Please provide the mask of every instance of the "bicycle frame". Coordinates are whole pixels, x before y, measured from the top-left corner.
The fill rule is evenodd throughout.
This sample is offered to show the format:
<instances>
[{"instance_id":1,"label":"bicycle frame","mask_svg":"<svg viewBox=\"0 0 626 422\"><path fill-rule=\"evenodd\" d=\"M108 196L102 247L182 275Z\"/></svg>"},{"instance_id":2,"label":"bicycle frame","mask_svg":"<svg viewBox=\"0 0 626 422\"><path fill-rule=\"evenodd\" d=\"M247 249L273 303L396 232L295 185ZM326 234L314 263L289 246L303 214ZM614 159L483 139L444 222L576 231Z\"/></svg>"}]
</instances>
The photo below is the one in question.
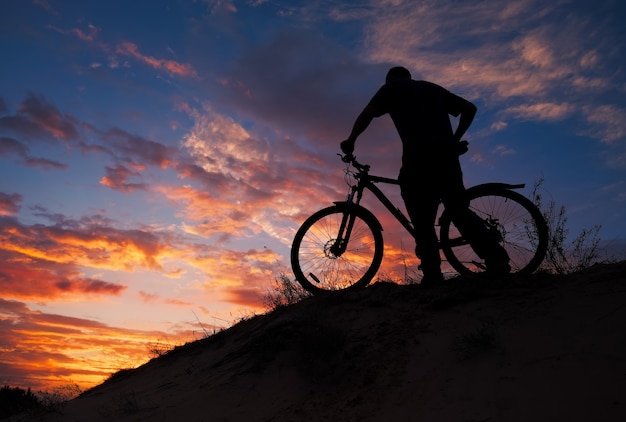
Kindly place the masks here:
<instances>
[{"instance_id":1,"label":"bicycle frame","mask_svg":"<svg viewBox=\"0 0 626 422\"><path fill-rule=\"evenodd\" d=\"M359 171L354 176L358 181L357 185L352 186L345 202L333 202L337 205L345 205L345 209L337 238L334 243L330 248L330 252L335 256L340 256L345 251L350 239L350 236L356 215L351 212L351 208L360 206L360 202L363 196L364 189L368 189L372 193L410 234L415 238L415 232L411 222L403 212L391 202L387 196L376 186L376 183L381 183L399 185L400 183L397 179L393 179L369 174L370 165L361 165L352 156L350 161L343 160L349 163ZM496 186L506 189L516 189L523 188L524 184L488 183L480 186ZM468 243L461 237L454 239L449 239L447 244L453 246L459 246ZM438 246L441 247L440 241Z\"/></svg>"},{"instance_id":2,"label":"bicycle frame","mask_svg":"<svg viewBox=\"0 0 626 422\"><path fill-rule=\"evenodd\" d=\"M389 211L410 234L415 237L414 229L410 221L399 208L394 205L388 198L375 184L380 183L399 185L399 180L369 174L369 166L359 165L356 161L352 163L359 172L353 176L359 181L356 185L352 186L345 202L333 202L338 205L345 204L346 208L342 220L337 238L329 250L336 256L340 256L345 250L350 238L355 218L355 214L349 211L354 207L359 207L365 189L368 189Z\"/></svg>"}]
</instances>

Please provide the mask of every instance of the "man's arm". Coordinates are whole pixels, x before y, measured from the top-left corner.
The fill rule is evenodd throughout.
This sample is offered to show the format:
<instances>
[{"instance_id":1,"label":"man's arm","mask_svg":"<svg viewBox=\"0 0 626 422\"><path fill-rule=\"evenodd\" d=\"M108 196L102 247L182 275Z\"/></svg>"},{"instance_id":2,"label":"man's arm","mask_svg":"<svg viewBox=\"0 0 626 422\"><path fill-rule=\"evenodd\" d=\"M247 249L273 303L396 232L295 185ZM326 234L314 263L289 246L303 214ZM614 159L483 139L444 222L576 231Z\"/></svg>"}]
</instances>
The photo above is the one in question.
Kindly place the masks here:
<instances>
[{"instance_id":1,"label":"man's arm","mask_svg":"<svg viewBox=\"0 0 626 422\"><path fill-rule=\"evenodd\" d=\"M456 116L460 114L459 122L456 130L454 134L454 140L459 143L466 132L472 123L477 111L477 107L469 101L462 98L463 97L454 96L454 109L460 111L456 114L452 114Z\"/></svg>"},{"instance_id":2,"label":"man's arm","mask_svg":"<svg viewBox=\"0 0 626 422\"><path fill-rule=\"evenodd\" d=\"M356 119L351 132L349 136L345 141L341 142L340 146L342 151L347 154L352 154L356 140L360 134L362 134L367 128L375 116L374 112L372 107L368 104L365 108L359 115Z\"/></svg>"}]
</instances>

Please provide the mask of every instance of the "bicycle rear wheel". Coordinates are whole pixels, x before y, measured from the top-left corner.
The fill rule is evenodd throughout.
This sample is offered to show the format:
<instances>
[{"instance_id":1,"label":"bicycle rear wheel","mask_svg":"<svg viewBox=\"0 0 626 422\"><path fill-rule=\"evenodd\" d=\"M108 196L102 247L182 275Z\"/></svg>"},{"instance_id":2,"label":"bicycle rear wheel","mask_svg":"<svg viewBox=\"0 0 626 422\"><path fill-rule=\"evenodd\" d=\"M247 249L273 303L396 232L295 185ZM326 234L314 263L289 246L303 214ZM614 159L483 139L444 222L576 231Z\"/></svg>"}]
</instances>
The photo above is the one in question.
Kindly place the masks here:
<instances>
[{"instance_id":1,"label":"bicycle rear wheel","mask_svg":"<svg viewBox=\"0 0 626 422\"><path fill-rule=\"evenodd\" d=\"M361 207L355 207L352 212L354 223L349 237L349 241L343 252L333 252L344 214L344 205L336 205L321 210L312 215L304 222L296 234L291 248L291 266L297 281L307 290L313 293L325 291L340 290L363 287L370 282L378 270L382 261L384 247L381 226L377 219L368 211Z\"/></svg>"},{"instance_id":2,"label":"bicycle rear wheel","mask_svg":"<svg viewBox=\"0 0 626 422\"><path fill-rule=\"evenodd\" d=\"M470 209L482 218L490 232L496 236L509 255L512 273L531 273L537 269L544 259L548 245L548 227L541 212L529 199L518 193L500 186L480 185L467 190L470 200ZM440 233L441 247L445 256L452 267L461 274L478 273L487 270L483 259L477 256L467 241L463 239L452 222L449 213L443 212L440 221Z\"/></svg>"}]
</instances>

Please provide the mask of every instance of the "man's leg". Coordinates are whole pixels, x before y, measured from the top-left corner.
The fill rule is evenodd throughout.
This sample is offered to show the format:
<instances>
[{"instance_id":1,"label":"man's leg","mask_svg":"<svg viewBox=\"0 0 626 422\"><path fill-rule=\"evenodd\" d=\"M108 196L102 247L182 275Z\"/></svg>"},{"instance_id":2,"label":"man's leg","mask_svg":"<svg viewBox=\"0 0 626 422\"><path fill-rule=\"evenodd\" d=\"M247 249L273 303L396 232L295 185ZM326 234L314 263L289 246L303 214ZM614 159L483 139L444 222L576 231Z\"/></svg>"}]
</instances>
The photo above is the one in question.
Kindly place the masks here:
<instances>
[{"instance_id":1,"label":"man's leg","mask_svg":"<svg viewBox=\"0 0 626 422\"><path fill-rule=\"evenodd\" d=\"M461 234L470 244L475 253L481 258L485 260L487 270L496 273L508 273L510 270L508 254L504 248L487 228L483 220L470 210L466 200L461 200L458 196L454 199L444 198L444 205L447 211L451 213L452 221Z\"/></svg>"},{"instance_id":2,"label":"man's leg","mask_svg":"<svg viewBox=\"0 0 626 422\"><path fill-rule=\"evenodd\" d=\"M431 189L425 188L421 189L412 183L401 183L401 191L404 202L415 231L416 255L420 258L423 275L422 284L432 284L443 279L441 271L441 259L439 253L438 237L434 226L439 202L438 196L433 193Z\"/></svg>"},{"instance_id":3,"label":"man's leg","mask_svg":"<svg viewBox=\"0 0 626 422\"><path fill-rule=\"evenodd\" d=\"M446 210L451 213L452 221L461 234L470 244L475 253L484 260L489 270L496 272L508 273L510 270L508 253L490 233L482 219L469 209L469 203L462 179L462 172L457 158L449 162L449 171L445 172L446 176L443 180L445 185L442 196L442 201Z\"/></svg>"}]
</instances>

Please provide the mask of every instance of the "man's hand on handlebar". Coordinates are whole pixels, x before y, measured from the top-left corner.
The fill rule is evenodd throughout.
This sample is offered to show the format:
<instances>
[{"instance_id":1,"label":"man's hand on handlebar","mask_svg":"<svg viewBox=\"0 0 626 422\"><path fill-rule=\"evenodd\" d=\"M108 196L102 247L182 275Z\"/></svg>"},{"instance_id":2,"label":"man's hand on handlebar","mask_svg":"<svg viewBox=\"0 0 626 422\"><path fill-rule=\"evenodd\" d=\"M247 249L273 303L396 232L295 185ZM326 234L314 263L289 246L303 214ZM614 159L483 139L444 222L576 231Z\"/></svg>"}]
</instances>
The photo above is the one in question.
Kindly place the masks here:
<instances>
[{"instance_id":1,"label":"man's hand on handlebar","mask_svg":"<svg viewBox=\"0 0 626 422\"><path fill-rule=\"evenodd\" d=\"M344 163L354 164L356 161L356 157L353 155L347 155L337 154L341 159Z\"/></svg>"},{"instance_id":2,"label":"man's hand on handlebar","mask_svg":"<svg viewBox=\"0 0 626 422\"><path fill-rule=\"evenodd\" d=\"M345 155L346 156L342 156L342 161L349 163L353 161L355 157L353 155L354 150L355 142L348 139L341 142L340 145L341 150Z\"/></svg>"},{"instance_id":3,"label":"man's hand on handlebar","mask_svg":"<svg viewBox=\"0 0 626 422\"><path fill-rule=\"evenodd\" d=\"M355 144L355 142L348 139L349 140L345 140L340 143L340 147L343 153L349 156L351 156L354 150Z\"/></svg>"}]
</instances>

